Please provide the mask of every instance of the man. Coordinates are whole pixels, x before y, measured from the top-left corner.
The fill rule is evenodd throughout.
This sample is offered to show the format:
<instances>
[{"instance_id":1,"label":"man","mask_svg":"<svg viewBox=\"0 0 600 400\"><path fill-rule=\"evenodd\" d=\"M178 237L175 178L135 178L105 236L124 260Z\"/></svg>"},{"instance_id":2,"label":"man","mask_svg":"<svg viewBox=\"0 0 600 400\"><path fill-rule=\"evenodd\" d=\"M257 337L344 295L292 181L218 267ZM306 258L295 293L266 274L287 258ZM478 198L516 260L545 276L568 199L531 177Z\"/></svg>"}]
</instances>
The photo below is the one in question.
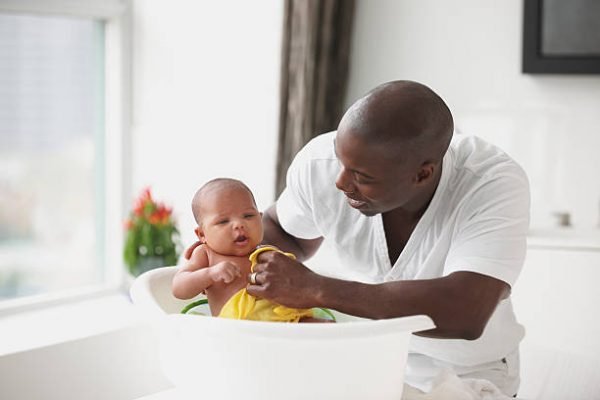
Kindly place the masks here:
<instances>
[{"instance_id":1,"label":"man","mask_svg":"<svg viewBox=\"0 0 600 400\"><path fill-rule=\"evenodd\" d=\"M288 171L287 186L275 204L264 213L265 241L297 255L297 262L273 251L262 254L247 291L255 295L295 308L326 307L357 316L378 319L420 314L430 315L436 325L435 329L420 333L412 338L405 380L409 384L428 391L432 380L442 368L451 367L459 376L489 379L508 395L515 395L519 384L518 345L524 334L523 327L516 322L509 296L524 261L529 217L529 194L527 178L521 168L503 152L475 137L453 137L453 118L444 101L429 88L416 82L396 81L381 85L351 106L342 119L337 131L318 136L299 152ZM300 263L313 255L325 238L333 245L350 280L340 280L315 274Z\"/></svg>"}]
</instances>

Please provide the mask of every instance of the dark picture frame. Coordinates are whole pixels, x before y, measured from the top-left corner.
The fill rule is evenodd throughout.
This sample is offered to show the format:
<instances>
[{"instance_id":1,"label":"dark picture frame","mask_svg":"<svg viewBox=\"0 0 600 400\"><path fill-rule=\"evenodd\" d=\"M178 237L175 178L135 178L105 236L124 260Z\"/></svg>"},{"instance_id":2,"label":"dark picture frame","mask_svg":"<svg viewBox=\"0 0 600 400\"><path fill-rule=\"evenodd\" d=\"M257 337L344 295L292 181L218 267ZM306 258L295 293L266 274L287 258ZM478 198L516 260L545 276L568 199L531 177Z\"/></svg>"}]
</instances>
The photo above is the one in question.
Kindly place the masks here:
<instances>
[{"instance_id":1,"label":"dark picture frame","mask_svg":"<svg viewBox=\"0 0 600 400\"><path fill-rule=\"evenodd\" d=\"M544 14L544 2L549 4L550 0L524 0L523 27L522 72L536 74L600 74L600 52L586 53L570 52L568 48L562 47L560 51L555 51L551 54L545 53L543 49L544 43L544 32L551 28L559 30L564 27L560 26L552 27L544 26ZM574 23L567 28L576 30L581 27ZM565 0L561 6L574 4L569 0ZM586 1L579 1L578 6L585 5ZM598 30L595 34L600 33L600 22L598 22ZM584 36L585 32L576 32L576 33ZM592 10L596 12L597 8Z\"/></svg>"}]
</instances>

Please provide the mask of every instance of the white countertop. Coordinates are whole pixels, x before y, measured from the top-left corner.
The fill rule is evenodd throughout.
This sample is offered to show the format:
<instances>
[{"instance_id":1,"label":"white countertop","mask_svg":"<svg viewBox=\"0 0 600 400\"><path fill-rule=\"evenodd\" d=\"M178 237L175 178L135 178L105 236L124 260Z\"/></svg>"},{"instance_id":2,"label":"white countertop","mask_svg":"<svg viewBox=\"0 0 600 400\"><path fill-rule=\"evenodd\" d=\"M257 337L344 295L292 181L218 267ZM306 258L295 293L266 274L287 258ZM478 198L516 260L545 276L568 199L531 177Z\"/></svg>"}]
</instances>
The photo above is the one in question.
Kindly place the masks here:
<instances>
[{"instance_id":1,"label":"white countertop","mask_svg":"<svg viewBox=\"0 0 600 400\"><path fill-rule=\"evenodd\" d=\"M584 251L600 251L600 228L596 229L581 229L570 227L558 227L556 228L532 228L529 233L528 238L528 248L547 249L575 250Z\"/></svg>"}]
</instances>

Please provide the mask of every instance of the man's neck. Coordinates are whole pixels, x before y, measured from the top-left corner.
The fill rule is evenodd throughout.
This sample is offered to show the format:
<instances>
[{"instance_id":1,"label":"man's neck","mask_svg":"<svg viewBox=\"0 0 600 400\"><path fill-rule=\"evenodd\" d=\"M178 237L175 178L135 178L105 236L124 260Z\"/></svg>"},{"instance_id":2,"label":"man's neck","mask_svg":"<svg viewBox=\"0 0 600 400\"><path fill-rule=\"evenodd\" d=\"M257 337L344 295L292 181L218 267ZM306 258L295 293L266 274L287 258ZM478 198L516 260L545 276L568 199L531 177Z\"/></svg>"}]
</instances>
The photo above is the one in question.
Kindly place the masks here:
<instances>
[{"instance_id":1,"label":"man's neck","mask_svg":"<svg viewBox=\"0 0 600 400\"><path fill-rule=\"evenodd\" d=\"M432 177L429 185L423 189L423 191L416 196L410 203L405 206L394 209L383 214L389 214L392 219L402 220L408 222L413 221L418 221L423 215L429 206L436 192L440 182L442 173L442 163L440 162L439 168L436 168L434 177Z\"/></svg>"},{"instance_id":2,"label":"man's neck","mask_svg":"<svg viewBox=\"0 0 600 400\"><path fill-rule=\"evenodd\" d=\"M419 221L429 206L434 196L440 181L441 171L440 167L440 172L432 179L430 187L426 190L413 202L416 206L412 207L400 207L383 214L382 217L390 262L393 266L406 245Z\"/></svg>"}]
</instances>

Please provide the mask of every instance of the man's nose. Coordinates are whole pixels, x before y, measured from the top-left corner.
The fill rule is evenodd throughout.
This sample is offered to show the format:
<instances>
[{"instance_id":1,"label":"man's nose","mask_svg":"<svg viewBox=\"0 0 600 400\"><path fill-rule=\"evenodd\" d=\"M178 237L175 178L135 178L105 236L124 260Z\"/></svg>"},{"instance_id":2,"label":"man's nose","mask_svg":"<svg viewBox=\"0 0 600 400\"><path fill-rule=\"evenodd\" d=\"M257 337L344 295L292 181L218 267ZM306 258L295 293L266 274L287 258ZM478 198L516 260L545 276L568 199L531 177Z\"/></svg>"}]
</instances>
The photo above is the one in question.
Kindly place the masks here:
<instances>
[{"instance_id":1,"label":"man's nose","mask_svg":"<svg viewBox=\"0 0 600 400\"><path fill-rule=\"evenodd\" d=\"M343 167L341 167L340 171L337 176L335 183L336 187L341 191L346 192L353 192L353 186L351 181L351 177L348 171Z\"/></svg>"}]
</instances>

